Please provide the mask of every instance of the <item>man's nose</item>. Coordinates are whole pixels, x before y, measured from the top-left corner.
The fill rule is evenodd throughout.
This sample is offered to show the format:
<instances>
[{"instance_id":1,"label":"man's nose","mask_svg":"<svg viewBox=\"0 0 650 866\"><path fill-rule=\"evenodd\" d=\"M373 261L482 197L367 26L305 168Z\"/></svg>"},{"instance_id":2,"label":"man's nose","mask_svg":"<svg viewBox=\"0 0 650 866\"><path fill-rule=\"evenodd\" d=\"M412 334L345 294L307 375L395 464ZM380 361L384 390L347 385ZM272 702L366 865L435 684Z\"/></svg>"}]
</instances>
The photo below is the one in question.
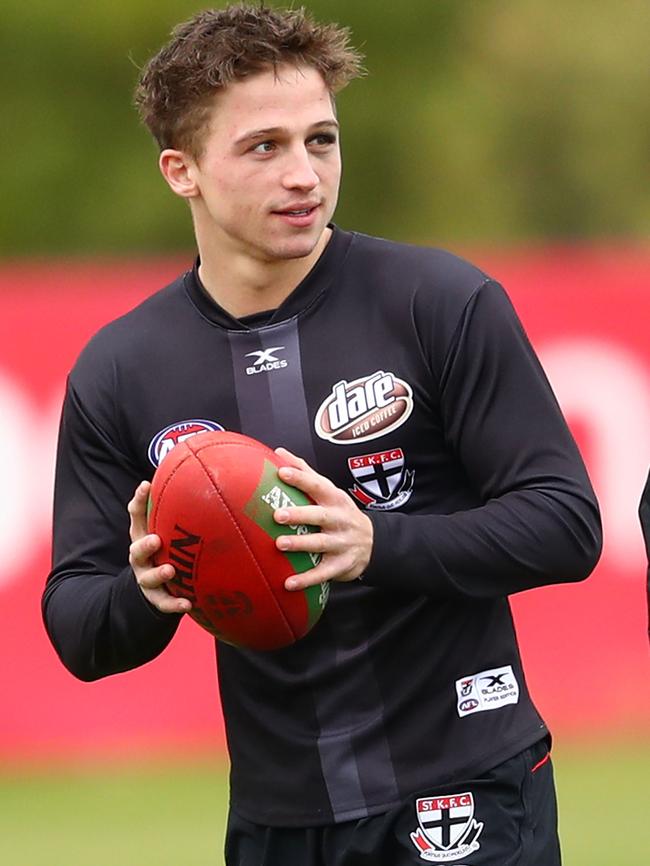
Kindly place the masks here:
<instances>
[{"instance_id":1,"label":"man's nose","mask_svg":"<svg viewBox=\"0 0 650 866\"><path fill-rule=\"evenodd\" d=\"M312 163L312 156L304 147L291 152L288 156L288 160L283 179L283 183L286 189L297 188L306 189L310 190L315 188L321 180L316 172Z\"/></svg>"}]
</instances>

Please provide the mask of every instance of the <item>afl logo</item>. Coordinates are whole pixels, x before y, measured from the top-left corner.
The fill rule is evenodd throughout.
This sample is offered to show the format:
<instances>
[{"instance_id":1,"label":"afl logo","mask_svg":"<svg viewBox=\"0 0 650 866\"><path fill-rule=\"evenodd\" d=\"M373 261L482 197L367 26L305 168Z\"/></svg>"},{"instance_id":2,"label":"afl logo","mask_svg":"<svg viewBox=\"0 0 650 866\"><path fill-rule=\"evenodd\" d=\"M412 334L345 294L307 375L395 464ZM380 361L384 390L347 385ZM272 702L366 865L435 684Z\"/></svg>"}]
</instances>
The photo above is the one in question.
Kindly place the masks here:
<instances>
[{"instance_id":1,"label":"afl logo","mask_svg":"<svg viewBox=\"0 0 650 866\"><path fill-rule=\"evenodd\" d=\"M225 428L213 421L201 419L192 419L175 423L167 427L155 435L148 448L148 458L154 466L158 467L166 455L179 443L201 432L214 431L223 431Z\"/></svg>"},{"instance_id":2,"label":"afl logo","mask_svg":"<svg viewBox=\"0 0 650 866\"><path fill-rule=\"evenodd\" d=\"M344 380L337 383L316 412L315 429L318 436L335 444L347 444L351 442L372 440L385 435L403 424L411 414L413 407L412 387L392 374L380 370L368 376L348 382Z\"/></svg>"}]
</instances>

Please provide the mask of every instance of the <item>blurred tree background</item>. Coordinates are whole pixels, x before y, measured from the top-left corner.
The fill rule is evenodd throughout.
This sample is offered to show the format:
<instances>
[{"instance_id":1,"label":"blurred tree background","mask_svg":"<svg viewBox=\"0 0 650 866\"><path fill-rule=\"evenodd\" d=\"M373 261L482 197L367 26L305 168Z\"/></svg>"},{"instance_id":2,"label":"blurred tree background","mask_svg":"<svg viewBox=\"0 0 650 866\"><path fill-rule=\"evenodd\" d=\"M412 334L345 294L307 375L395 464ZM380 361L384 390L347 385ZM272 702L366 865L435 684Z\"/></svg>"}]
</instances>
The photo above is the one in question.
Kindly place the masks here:
<instances>
[{"instance_id":1,"label":"blurred tree background","mask_svg":"<svg viewBox=\"0 0 650 866\"><path fill-rule=\"evenodd\" d=\"M343 226L406 240L444 244L514 244L550 241L646 239L650 230L650 3L646 0L565 0L559 5L530 0L406 0L402 4L370 0L304 0L316 17L351 26L355 42L367 55L368 78L352 84L339 98L345 165L343 193L336 220ZM67 0L1 0L0 35L4 169L0 229L1 257L159 253L193 248L188 209L168 191L157 171L155 146L139 123L130 99L139 68L164 41L173 25L211 4L185 0Z\"/></svg>"}]
</instances>

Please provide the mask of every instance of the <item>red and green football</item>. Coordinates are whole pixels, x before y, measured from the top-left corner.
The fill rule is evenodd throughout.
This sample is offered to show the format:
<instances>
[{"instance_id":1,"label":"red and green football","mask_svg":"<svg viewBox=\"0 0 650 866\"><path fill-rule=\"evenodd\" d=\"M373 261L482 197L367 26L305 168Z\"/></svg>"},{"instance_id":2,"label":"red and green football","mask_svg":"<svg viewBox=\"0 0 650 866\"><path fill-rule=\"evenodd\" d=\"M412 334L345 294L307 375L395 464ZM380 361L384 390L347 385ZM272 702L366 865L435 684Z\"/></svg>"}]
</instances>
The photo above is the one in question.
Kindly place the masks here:
<instances>
[{"instance_id":1,"label":"red and green football","mask_svg":"<svg viewBox=\"0 0 650 866\"><path fill-rule=\"evenodd\" d=\"M311 504L307 495L280 480L276 471L282 463L272 449L249 437L232 432L216 431L196 434L174 447L159 466L153 477L148 509L148 530L160 536L162 545L154 560L158 564L171 563L177 572L167 586L172 594L191 600L193 619L217 638L232 645L257 650L271 650L290 645L308 633L320 617L327 601L329 585L319 584L293 593L284 588L286 577L314 568L320 555L301 552L281 552L274 543L278 535L318 531L315 527L278 525L272 517L276 508Z\"/></svg>"}]
</instances>

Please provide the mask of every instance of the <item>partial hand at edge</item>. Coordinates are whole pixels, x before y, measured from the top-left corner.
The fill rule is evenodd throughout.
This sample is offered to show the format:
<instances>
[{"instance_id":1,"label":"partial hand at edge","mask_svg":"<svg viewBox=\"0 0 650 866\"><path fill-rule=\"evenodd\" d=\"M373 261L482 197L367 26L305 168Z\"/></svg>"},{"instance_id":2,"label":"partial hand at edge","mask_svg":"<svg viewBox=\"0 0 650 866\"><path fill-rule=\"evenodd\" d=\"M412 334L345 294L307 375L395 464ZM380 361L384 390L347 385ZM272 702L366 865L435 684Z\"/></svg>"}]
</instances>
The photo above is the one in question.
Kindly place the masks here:
<instances>
[{"instance_id":1,"label":"partial hand at edge","mask_svg":"<svg viewBox=\"0 0 650 866\"><path fill-rule=\"evenodd\" d=\"M191 604L188 599L177 598L171 595L165 585L175 576L175 568L170 564L155 565L152 558L162 545L158 535L148 533L146 511L151 484L143 480L136 489L133 497L127 506L130 517L130 536L131 540L129 561L139 587L147 600L162 613L185 613L191 609Z\"/></svg>"}]
</instances>

